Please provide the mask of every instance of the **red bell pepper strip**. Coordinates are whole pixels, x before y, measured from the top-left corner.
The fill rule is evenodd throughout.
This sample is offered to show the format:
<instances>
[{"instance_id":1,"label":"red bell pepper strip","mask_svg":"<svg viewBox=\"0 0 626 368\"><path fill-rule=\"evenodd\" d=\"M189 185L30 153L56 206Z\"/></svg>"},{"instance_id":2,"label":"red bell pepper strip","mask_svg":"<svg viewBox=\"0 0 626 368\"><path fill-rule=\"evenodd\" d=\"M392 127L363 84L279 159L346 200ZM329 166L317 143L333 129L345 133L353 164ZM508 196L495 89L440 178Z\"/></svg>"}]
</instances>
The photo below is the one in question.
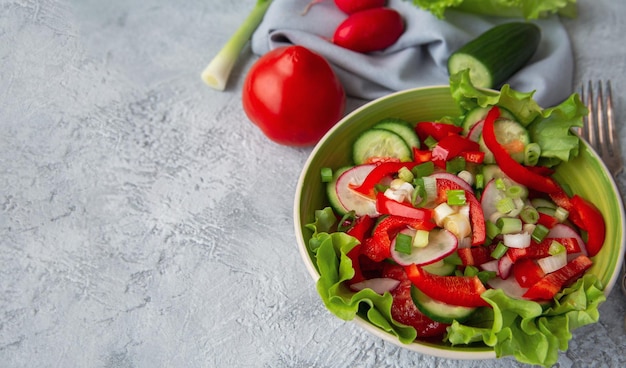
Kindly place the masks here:
<instances>
[{"instance_id":1,"label":"red bell pepper strip","mask_svg":"<svg viewBox=\"0 0 626 368\"><path fill-rule=\"evenodd\" d=\"M535 241L531 241L531 246L524 248L508 248L506 255L514 263L521 259L537 259L550 256L550 247L553 241L556 241L564 246L565 249L568 254L573 254L581 252L581 249L577 239L573 238L544 238L541 242L537 243Z\"/></svg>"},{"instance_id":2,"label":"red bell pepper strip","mask_svg":"<svg viewBox=\"0 0 626 368\"><path fill-rule=\"evenodd\" d=\"M375 196L375 187L382 179L399 171L403 167L411 169L419 163L414 162L381 162L370 172L361 185L351 188L359 193L372 198Z\"/></svg>"},{"instance_id":3,"label":"red bell pepper strip","mask_svg":"<svg viewBox=\"0 0 626 368\"><path fill-rule=\"evenodd\" d=\"M446 162L458 156L463 152L468 151L479 151L479 143L470 140L459 135L449 135L442 138L432 150L432 160L437 166L445 168L445 162Z\"/></svg>"},{"instance_id":4,"label":"red bell pepper strip","mask_svg":"<svg viewBox=\"0 0 626 368\"><path fill-rule=\"evenodd\" d=\"M472 192L465 190L458 184L450 180L441 178L437 178L438 202L441 203L447 201L447 191L451 189L461 189L465 191L466 201L468 202L470 211L470 220L472 227L472 246L482 245L485 241L486 237L486 225L483 211L480 203Z\"/></svg>"},{"instance_id":5,"label":"red bell pepper strip","mask_svg":"<svg viewBox=\"0 0 626 368\"><path fill-rule=\"evenodd\" d=\"M467 248L461 248L457 249L457 253L463 265L468 266L478 266L484 263L494 260L494 259L491 255L496 246L495 244L488 246L478 246Z\"/></svg>"},{"instance_id":6,"label":"red bell pepper strip","mask_svg":"<svg viewBox=\"0 0 626 368\"><path fill-rule=\"evenodd\" d=\"M559 223L559 220L553 216L549 215L545 213L539 212L539 217L537 223L542 225L549 229L553 228L555 225Z\"/></svg>"},{"instance_id":7,"label":"red bell pepper strip","mask_svg":"<svg viewBox=\"0 0 626 368\"><path fill-rule=\"evenodd\" d=\"M442 276L431 274L414 264L405 267L408 277L415 286L428 296L434 299L447 304L468 307L490 306L480 295L487 289L485 287L477 276Z\"/></svg>"},{"instance_id":8,"label":"red bell pepper strip","mask_svg":"<svg viewBox=\"0 0 626 368\"><path fill-rule=\"evenodd\" d=\"M472 163L479 164L483 163L485 156L485 152L479 151L463 151L465 152L461 152L459 156L463 157L464 158L466 162Z\"/></svg>"},{"instance_id":9,"label":"red bell pepper strip","mask_svg":"<svg viewBox=\"0 0 626 368\"><path fill-rule=\"evenodd\" d=\"M586 256L580 255L563 267L553 272L548 274L529 288L522 297L534 300L550 300L565 286L577 279L588 269L592 266L593 262Z\"/></svg>"},{"instance_id":10,"label":"red bell pepper strip","mask_svg":"<svg viewBox=\"0 0 626 368\"><path fill-rule=\"evenodd\" d=\"M432 160L432 151L428 150L423 150L413 147L413 162L420 163L428 162Z\"/></svg>"},{"instance_id":11,"label":"red bell pepper strip","mask_svg":"<svg viewBox=\"0 0 626 368\"><path fill-rule=\"evenodd\" d=\"M391 239L401 230L408 227L418 230L432 230L436 225L432 222L391 215L386 217L375 226L372 237L366 239L362 245L362 253L375 262L380 262L391 257Z\"/></svg>"},{"instance_id":12,"label":"red bell pepper strip","mask_svg":"<svg viewBox=\"0 0 626 368\"><path fill-rule=\"evenodd\" d=\"M524 166L512 158L506 150L497 140L494 128L496 119L500 116L500 110L494 106L488 113L485 120L482 134L487 147L493 154L496 162L505 174L518 183L535 190L545 193L554 193L561 190L560 186L552 178L540 175Z\"/></svg>"},{"instance_id":13,"label":"red bell pepper strip","mask_svg":"<svg viewBox=\"0 0 626 368\"><path fill-rule=\"evenodd\" d=\"M534 260L530 259L522 259L513 265L513 274L516 280L521 287L527 288L531 286L541 280L545 275L545 273L542 269Z\"/></svg>"},{"instance_id":14,"label":"red bell pepper strip","mask_svg":"<svg viewBox=\"0 0 626 368\"><path fill-rule=\"evenodd\" d=\"M445 137L451 135L459 135L462 131L462 127L451 124L432 122L420 122L416 124L415 130L422 142L423 142L430 136L436 140L439 141Z\"/></svg>"},{"instance_id":15,"label":"red bell pepper strip","mask_svg":"<svg viewBox=\"0 0 626 368\"><path fill-rule=\"evenodd\" d=\"M429 221L432 217L432 210L424 208L416 208L411 205L406 203L402 203L386 197L383 192L379 192L376 197L376 208L379 213L415 219L423 221Z\"/></svg>"},{"instance_id":16,"label":"red bell pepper strip","mask_svg":"<svg viewBox=\"0 0 626 368\"><path fill-rule=\"evenodd\" d=\"M349 229L346 233L356 238L360 243L350 250L346 255L352 260L352 266L355 272L355 274L349 282L351 284L363 281L365 280L361 268L359 259L362 252L362 244L369 235L374 223L374 221L372 217L366 215L358 218L352 228Z\"/></svg>"},{"instance_id":17,"label":"red bell pepper strip","mask_svg":"<svg viewBox=\"0 0 626 368\"><path fill-rule=\"evenodd\" d=\"M580 221L579 227L587 232L586 246L588 255L591 257L595 256L601 249L605 241L606 231L604 219L602 213L590 202L575 194L571 199L571 202L575 211Z\"/></svg>"}]
</instances>

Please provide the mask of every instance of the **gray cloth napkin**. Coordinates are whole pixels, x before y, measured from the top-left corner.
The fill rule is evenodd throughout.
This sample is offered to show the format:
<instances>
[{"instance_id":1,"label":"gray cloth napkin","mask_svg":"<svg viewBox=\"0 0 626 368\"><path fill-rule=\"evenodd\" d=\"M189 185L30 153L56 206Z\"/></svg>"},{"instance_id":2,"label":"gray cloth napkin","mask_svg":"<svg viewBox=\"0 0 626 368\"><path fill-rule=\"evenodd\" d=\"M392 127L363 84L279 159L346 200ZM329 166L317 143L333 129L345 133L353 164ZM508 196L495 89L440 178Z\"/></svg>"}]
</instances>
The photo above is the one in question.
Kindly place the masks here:
<instances>
[{"instance_id":1,"label":"gray cloth napkin","mask_svg":"<svg viewBox=\"0 0 626 368\"><path fill-rule=\"evenodd\" d=\"M261 55L277 47L295 44L304 46L324 56L331 64L344 86L349 96L368 100L375 99L393 92L423 86L449 84L446 62L451 53L483 32L497 24L524 20L518 19L489 17L448 10L445 19L438 19L428 12L414 6L410 0L388 0L388 6L397 10L402 14L406 24L406 31L395 44L385 50L368 54L356 53L330 43L335 28L348 16L336 8L332 0L327 0L313 6L306 15L300 15L310 0L274 0L262 22L252 37L251 45L253 53ZM557 16L534 21L542 29L542 40L536 53L526 66L507 81L513 89L525 92L536 91L534 97L541 106L548 107L558 104L572 93L573 65L572 50L567 32Z\"/></svg>"}]
</instances>

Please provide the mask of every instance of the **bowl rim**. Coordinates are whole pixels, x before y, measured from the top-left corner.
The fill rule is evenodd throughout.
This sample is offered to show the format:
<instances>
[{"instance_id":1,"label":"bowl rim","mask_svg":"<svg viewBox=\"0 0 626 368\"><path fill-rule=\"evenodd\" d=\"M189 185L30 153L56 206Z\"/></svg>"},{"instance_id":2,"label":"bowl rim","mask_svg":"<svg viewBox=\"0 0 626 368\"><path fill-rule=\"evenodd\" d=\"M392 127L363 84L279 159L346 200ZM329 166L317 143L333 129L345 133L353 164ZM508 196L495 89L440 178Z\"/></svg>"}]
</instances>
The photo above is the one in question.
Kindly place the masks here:
<instances>
[{"instance_id":1,"label":"bowl rim","mask_svg":"<svg viewBox=\"0 0 626 368\"><path fill-rule=\"evenodd\" d=\"M391 93L366 103L347 114L325 134L313 148L304 164L297 182L293 205L294 227L296 234L298 250L308 272L315 283L321 277L310 258L301 230L302 220L300 213L300 202L305 182L306 170L314 160L327 138L342 126L349 119L383 100L392 98L400 95L409 94L425 90L434 90L444 88L449 88L449 85L433 85L408 89ZM417 341L407 344L400 343L395 336L384 331L373 325L358 314L352 321L375 336L405 349L437 357L453 359L473 360L492 359L497 358L494 350L486 345L484 348L455 346L456 347L440 346L422 341ZM626 215L621 194L614 177L610 173L606 165L595 150L582 138L582 142L593 157L599 164L607 176L612 191L616 194L620 216L619 222L622 232L615 272L604 286L603 292L607 298L615 285L620 274L620 269L625 260L626 240Z\"/></svg>"}]
</instances>

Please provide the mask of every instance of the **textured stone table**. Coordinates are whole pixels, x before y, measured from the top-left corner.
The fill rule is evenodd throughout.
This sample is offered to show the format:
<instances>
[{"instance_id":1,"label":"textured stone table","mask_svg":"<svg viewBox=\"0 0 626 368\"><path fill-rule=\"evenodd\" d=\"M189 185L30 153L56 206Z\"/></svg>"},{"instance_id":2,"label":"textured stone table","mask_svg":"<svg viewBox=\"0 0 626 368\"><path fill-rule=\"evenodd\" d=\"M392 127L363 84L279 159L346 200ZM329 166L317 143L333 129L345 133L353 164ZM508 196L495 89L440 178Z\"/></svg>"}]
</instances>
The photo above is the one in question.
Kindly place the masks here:
<instances>
[{"instance_id":1,"label":"textured stone table","mask_svg":"<svg viewBox=\"0 0 626 368\"><path fill-rule=\"evenodd\" d=\"M246 51L224 93L203 86L198 74L252 7L253 1L0 0L0 367L510 367L521 366L509 359L489 361L455 361L421 355L376 339L352 323L340 321L325 310L296 250L291 208L297 178L310 150L273 145L247 120L241 108L240 92L244 74L256 58ZM626 26L626 1L580 0L580 18L565 21L573 40L577 63L576 80L613 79L618 119L626 119L626 98L618 91L626 89L626 60L622 47ZM602 306L600 323L577 330L568 353L560 355L559 367L626 367L625 298L616 288ZM626 139L626 131L620 127L622 142Z\"/></svg>"}]
</instances>

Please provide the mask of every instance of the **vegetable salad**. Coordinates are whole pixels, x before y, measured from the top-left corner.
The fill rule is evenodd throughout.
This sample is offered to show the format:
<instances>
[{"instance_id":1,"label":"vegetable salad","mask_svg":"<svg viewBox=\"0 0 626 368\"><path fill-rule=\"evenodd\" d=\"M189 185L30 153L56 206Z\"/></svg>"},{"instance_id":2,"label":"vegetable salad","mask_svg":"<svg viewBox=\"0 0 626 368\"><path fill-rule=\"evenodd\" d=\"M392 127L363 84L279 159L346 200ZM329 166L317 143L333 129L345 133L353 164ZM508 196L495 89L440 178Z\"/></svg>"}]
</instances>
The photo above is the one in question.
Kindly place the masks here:
<instances>
[{"instance_id":1,"label":"vegetable salad","mask_svg":"<svg viewBox=\"0 0 626 368\"><path fill-rule=\"evenodd\" d=\"M604 301L603 287L594 274L586 273L604 242L604 218L595 206L585 198L569 193L566 183L559 183L550 176L556 165L578 155L579 140L570 128L581 125L586 109L576 94L554 108L542 109L532 100L532 93L517 92L504 85L500 92L478 90L472 84L466 71L451 76L451 92L464 114L429 122L407 122L393 118L385 119L359 136L354 143L354 166L322 169L321 180L326 181L329 206L315 212L315 222L306 226L314 233L309 242L320 274L316 288L328 309L342 319L349 320L359 314L376 326L395 335L403 343L435 339L451 345L483 344L493 348L497 357L512 355L521 362L550 366L558 361L558 352L567 350L572 329L598 321L598 305Z\"/></svg>"}]
</instances>

